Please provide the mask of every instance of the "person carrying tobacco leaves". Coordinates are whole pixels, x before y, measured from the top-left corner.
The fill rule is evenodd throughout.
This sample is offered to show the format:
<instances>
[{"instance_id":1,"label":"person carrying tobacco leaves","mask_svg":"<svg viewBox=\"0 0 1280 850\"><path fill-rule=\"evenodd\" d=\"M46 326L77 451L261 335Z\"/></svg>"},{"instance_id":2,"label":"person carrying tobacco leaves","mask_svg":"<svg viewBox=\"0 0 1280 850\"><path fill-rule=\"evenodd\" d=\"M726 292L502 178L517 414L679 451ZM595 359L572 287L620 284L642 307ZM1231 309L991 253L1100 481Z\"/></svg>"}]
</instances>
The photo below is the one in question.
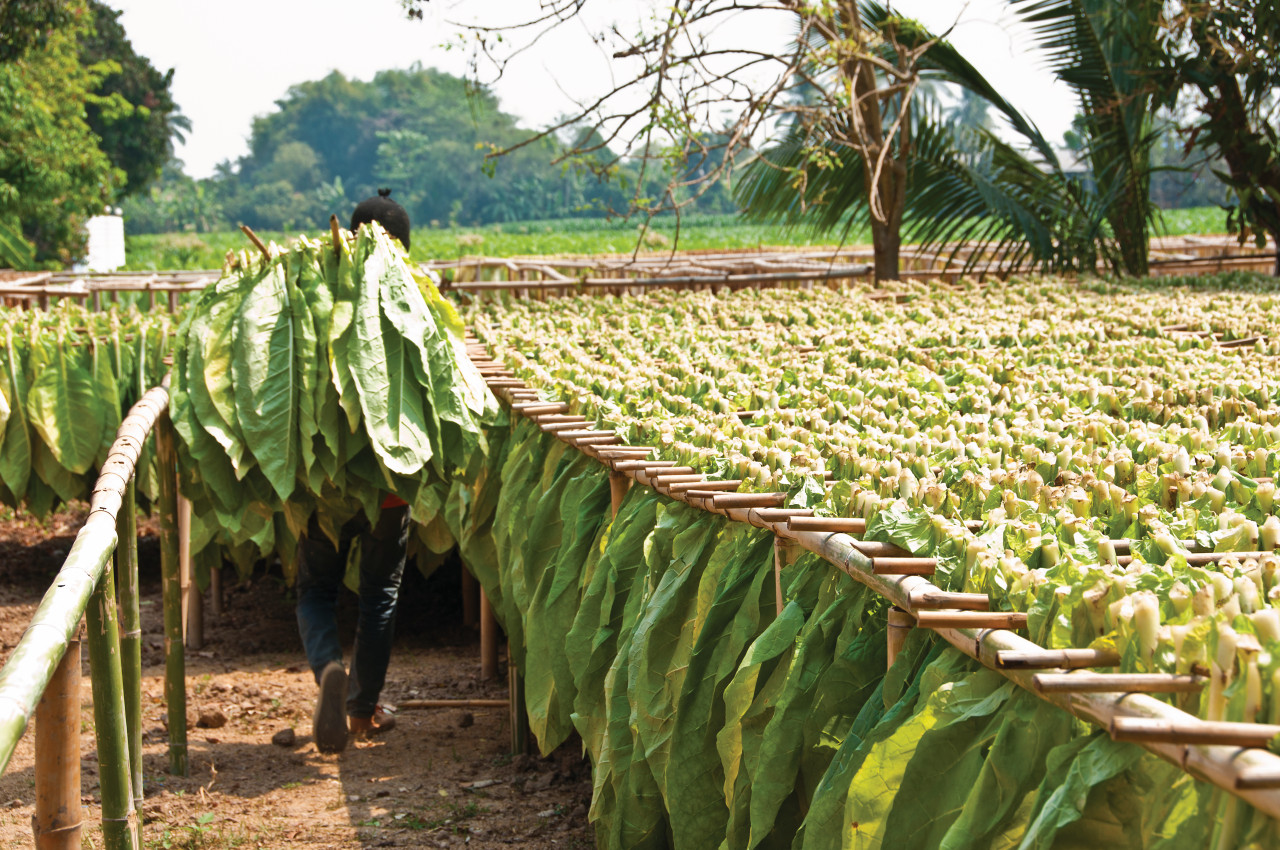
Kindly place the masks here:
<instances>
[{"instance_id":1,"label":"person carrying tobacco leaves","mask_svg":"<svg viewBox=\"0 0 1280 850\"><path fill-rule=\"evenodd\" d=\"M407 555L409 528L409 505L394 495L388 495L382 504L378 522L372 526L362 512L342 526L339 545L336 549L322 532L314 514L300 548L297 584L297 622L307 658L320 689L313 717L313 733L318 750L332 754L343 750L350 739L360 740L395 728L395 716L377 701L385 682L394 632L395 610ZM350 672L344 668L342 648L338 636L336 606L352 541L359 546L359 611ZM360 203L353 212L350 228L354 233L361 225L376 221L409 251L410 221L406 210L390 198L390 189L380 189L379 194Z\"/></svg>"}]
</instances>

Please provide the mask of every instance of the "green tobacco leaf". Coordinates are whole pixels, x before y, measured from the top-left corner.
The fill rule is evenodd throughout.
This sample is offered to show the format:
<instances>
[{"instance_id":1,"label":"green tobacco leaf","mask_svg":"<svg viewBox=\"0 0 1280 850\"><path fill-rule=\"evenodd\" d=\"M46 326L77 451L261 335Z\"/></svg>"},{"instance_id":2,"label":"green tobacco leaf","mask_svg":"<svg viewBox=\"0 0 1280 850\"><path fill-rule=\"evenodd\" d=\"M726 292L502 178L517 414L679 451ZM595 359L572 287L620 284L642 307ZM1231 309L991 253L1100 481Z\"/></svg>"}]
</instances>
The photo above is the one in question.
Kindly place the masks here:
<instances>
[{"instance_id":1,"label":"green tobacco leaf","mask_svg":"<svg viewBox=\"0 0 1280 850\"><path fill-rule=\"evenodd\" d=\"M298 381L295 373L297 344L292 317L293 309L282 264L273 264L242 300L235 322L235 353L231 365L237 411L247 447L279 499L287 500L295 489L299 455L298 422Z\"/></svg>"},{"instance_id":2,"label":"green tobacco leaf","mask_svg":"<svg viewBox=\"0 0 1280 850\"><path fill-rule=\"evenodd\" d=\"M106 417L90 365L60 342L56 346L42 345L32 350L34 379L29 392L26 412L29 421L59 464L76 475L87 472L95 460L102 442Z\"/></svg>"},{"instance_id":3,"label":"green tobacco leaf","mask_svg":"<svg viewBox=\"0 0 1280 850\"><path fill-rule=\"evenodd\" d=\"M7 382L6 394L11 406L11 419L6 428L3 441L0 445L0 480L13 496L16 503L21 501L25 494L31 466L31 452L24 400L26 396L22 367L18 361L19 354L15 349L11 330L6 330L6 347L4 352L5 378Z\"/></svg>"},{"instance_id":4,"label":"green tobacco leaf","mask_svg":"<svg viewBox=\"0 0 1280 850\"><path fill-rule=\"evenodd\" d=\"M1020 850L1037 850L1054 846L1057 834L1083 817L1092 789L1127 770L1143 755L1143 750L1135 745L1113 741L1102 732L1063 744L1049 754L1047 772L1041 786L1034 819L1019 845Z\"/></svg>"},{"instance_id":5,"label":"green tobacco leaf","mask_svg":"<svg viewBox=\"0 0 1280 850\"><path fill-rule=\"evenodd\" d=\"M728 545L737 550L734 559L719 577L712 602L697 635L677 707L670 749L681 757L669 766L665 786L673 833L678 844L693 847L716 847L724 834L728 816L723 797L724 775L715 747L715 736L724 724L723 690L738 666L748 644L773 617L775 601L772 588L773 538L755 529L733 524L726 529L717 547Z\"/></svg>"},{"instance_id":6,"label":"green tobacco leaf","mask_svg":"<svg viewBox=\"0 0 1280 850\"><path fill-rule=\"evenodd\" d=\"M602 555L588 584L566 641L566 651L575 672L574 680L575 690L573 722L583 739L584 747L594 755L601 751L608 715L603 699L605 679L618 652L626 593L643 558L643 542L656 522L657 506L662 497L648 488L633 488L611 525Z\"/></svg>"},{"instance_id":7,"label":"green tobacco leaf","mask_svg":"<svg viewBox=\"0 0 1280 850\"><path fill-rule=\"evenodd\" d=\"M759 770L759 752L766 725L774 714L777 699L786 681L786 677L774 675L776 670L786 668L797 637L805 622L804 610L793 600L750 646L724 693L725 721L723 728L717 733L716 744L725 776L724 795L730 818L721 848L751 847L750 828L751 802L757 785L771 780Z\"/></svg>"},{"instance_id":8,"label":"green tobacco leaf","mask_svg":"<svg viewBox=\"0 0 1280 850\"><path fill-rule=\"evenodd\" d=\"M789 846L809 804L807 797L826 771L839 743L834 730L843 730L853 723L866 701L877 696L876 687L883 678L885 666L883 607L869 590L828 569L828 581L797 640L789 664L775 672L765 694L752 709L762 715L755 761L748 766L753 777L749 793L749 847Z\"/></svg>"},{"instance_id":9,"label":"green tobacco leaf","mask_svg":"<svg viewBox=\"0 0 1280 850\"><path fill-rule=\"evenodd\" d=\"M413 361L418 355L415 347L404 338L383 314L384 277L395 273L387 268L391 258L389 244L360 239L357 244L355 265L359 282L347 355L353 380L358 393L363 424L380 459L391 471L405 475L415 475L430 459L434 450L428 435L423 387L416 379Z\"/></svg>"},{"instance_id":10,"label":"green tobacco leaf","mask_svg":"<svg viewBox=\"0 0 1280 850\"><path fill-rule=\"evenodd\" d=\"M967 676L974 663L952 649L927 666L919 678L920 708L888 737L871 746L853 781L844 810L845 822L850 825L844 832L841 847L845 850L891 846L884 843L890 813L903 785L903 777L923 738L929 732L967 718L986 716L999 709L1007 698L1013 685L997 674L984 670L975 677Z\"/></svg>"},{"instance_id":11,"label":"green tobacco leaf","mask_svg":"<svg viewBox=\"0 0 1280 850\"><path fill-rule=\"evenodd\" d=\"M527 602L522 606L536 625L525 629L527 647L524 655L525 695L531 725L544 755L552 751L571 733L572 675L562 649L578 604L578 578L608 513L609 491L607 476L585 456L567 457L562 474L546 495L556 494L559 498L541 500L532 520L535 526L546 518L542 506L562 518L554 549L527 545L524 560L526 579L531 585ZM566 683L570 686L567 692L560 690Z\"/></svg>"},{"instance_id":12,"label":"green tobacco leaf","mask_svg":"<svg viewBox=\"0 0 1280 850\"><path fill-rule=\"evenodd\" d=\"M241 432L233 383L232 363L236 350L234 338L239 304L262 278L260 273L239 278L225 278L217 283L207 302L202 298L199 306L190 312L184 335L189 379L185 385L195 414L200 424L225 450L234 469L241 475L246 463L244 438Z\"/></svg>"},{"instance_id":13,"label":"green tobacco leaf","mask_svg":"<svg viewBox=\"0 0 1280 850\"><path fill-rule=\"evenodd\" d=\"M841 847L845 829L845 806L854 789L858 772L873 747L892 736L917 710L920 694L921 673L934 662L954 651L940 641L909 641L899 651L899 660L916 672L899 698L886 708L880 687L868 698L848 728L833 727L830 734L839 742L835 755L815 788L804 820L792 844L794 850L824 850ZM948 663L956 663L952 656Z\"/></svg>"},{"instance_id":14,"label":"green tobacco leaf","mask_svg":"<svg viewBox=\"0 0 1280 850\"><path fill-rule=\"evenodd\" d=\"M638 620L627 662L631 710L629 724L635 731L638 745L665 794L671 756L671 737L675 723L676 703L682 690L698 626L697 587L706 570L724 521L676 502L661 506L657 525L645 542L649 592Z\"/></svg>"}]
</instances>

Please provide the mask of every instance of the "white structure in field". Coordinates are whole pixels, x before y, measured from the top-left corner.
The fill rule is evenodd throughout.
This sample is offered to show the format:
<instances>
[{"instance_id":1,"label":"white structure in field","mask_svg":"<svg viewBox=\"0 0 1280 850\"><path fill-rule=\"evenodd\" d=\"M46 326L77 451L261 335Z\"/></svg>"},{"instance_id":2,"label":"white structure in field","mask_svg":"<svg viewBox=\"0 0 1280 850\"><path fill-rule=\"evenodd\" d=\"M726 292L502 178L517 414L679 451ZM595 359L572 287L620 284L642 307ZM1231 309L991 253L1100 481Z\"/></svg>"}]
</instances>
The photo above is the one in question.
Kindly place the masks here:
<instances>
[{"instance_id":1,"label":"white structure in field","mask_svg":"<svg viewBox=\"0 0 1280 850\"><path fill-rule=\"evenodd\" d=\"M123 219L118 208L114 210L107 206L102 215L91 217L86 224L88 235L88 249L85 262L75 268L78 271L107 272L116 270L125 264L126 258Z\"/></svg>"}]
</instances>

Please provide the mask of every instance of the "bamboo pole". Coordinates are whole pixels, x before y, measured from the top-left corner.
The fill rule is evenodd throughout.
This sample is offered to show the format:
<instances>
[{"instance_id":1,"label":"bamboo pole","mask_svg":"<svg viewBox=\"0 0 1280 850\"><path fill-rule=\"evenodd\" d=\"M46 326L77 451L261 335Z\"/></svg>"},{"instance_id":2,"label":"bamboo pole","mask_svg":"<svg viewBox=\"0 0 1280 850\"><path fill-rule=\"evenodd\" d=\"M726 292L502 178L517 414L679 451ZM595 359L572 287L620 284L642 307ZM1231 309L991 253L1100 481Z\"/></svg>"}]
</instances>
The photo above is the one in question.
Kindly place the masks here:
<instances>
[{"instance_id":1,"label":"bamboo pole","mask_svg":"<svg viewBox=\"0 0 1280 850\"><path fill-rule=\"evenodd\" d=\"M998 666L1003 669L1066 669L1119 666L1120 661L1119 654L1113 650L1083 649L1059 649L1055 650L1041 649L1030 651L1000 651L996 658Z\"/></svg>"},{"instance_id":2,"label":"bamboo pole","mask_svg":"<svg viewBox=\"0 0 1280 850\"><path fill-rule=\"evenodd\" d=\"M952 608L957 609L983 611L988 610L990 605L989 597L984 593L971 593L949 592L931 589L921 589L912 591L908 595L908 599L913 609L919 610L924 609Z\"/></svg>"},{"instance_id":3,"label":"bamboo pole","mask_svg":"<svg viewBox=\"0 0 1280 850\"><path fill-rule=\"evenodd\" d=\"M882 575L914 575L925 576L934 574L936 567L936 558L898 557L872 557L873 572Z\"/></svg>"},{"instance_id":4,"label":"bamboo pole","mask_svg":"<svg viewBox=\"0 0 1280 850\"><path fill-rule=\"evenodd\" d=\"M1280 765L1271 767L1258 767L1242 770L1237 776L1235 786L1237 790L1249 790L1272 789L1280 788Z\"/></svg>"},{"instance_id":5,"label":"bamboo pole","mask_svg":"<svg viewBox=\"0 0 1280 850\"><path fill-rule=\"evenodd\" d=\"M463 623L464 627L473 627L478 624L479 616L479 586L477 581L470 571L464 564L460 564L460 588L462 605Z\"/></svg>"},{"instance_id":6,"label":"bamboo pole","mask_svg":"<svg viewBox=\"0 0 1280 850\"><path fill-rule=\"evenodd\" d=\"M515 664L510 662L511 656L510 647L508 643L508 675L509 697L508 705L511 733L511 752L515 755L529 753L531 743L528 716L525 709L524 683L523 678Z\"/></svg>"},{"instance_id":7,"label":"bamboo pole","mask_svg":"<svg viewBox=\"0 0 1280 850\"><path fill-rule=\"evenodd\" d=\"M1280 725L1242 722L1206 721L1187 715L1185 720L1139 717L1116 717L1110 722L1109 730L1114 740L1142 743L1164 743L1184 745L1217 745L1231 747L1265 748L1273 738L1280 734Z\"/></svg>"},{"instance_id":8,"label":"bamboo pole","mask_svg":"<svg viewBox=\"0 0 1280 850\"><path fill-rule=\"evenodd\" d=\"M497 677L498 660L497 641L497 626L493 610L486 594L481 587L479 612L480 616L481 670L481 680L491 680Z\"/></svg>"},{"instance_id":9,"label":"bamboo pole","mask_svg":"<svg viewBox=\"0 0 1280 850\"><path fill-rule=\"evenodd\" d=\"M911 630L915 625L915 619L907 612L896 606L889 608L888 616L887 637L887 667L892 667Z\"/></svg>"},{"instance_id":10,"label":"bamboo pole","mask_svg":"<svg viewBox=\"0 0 1280 850\"><path fill-rule=\"evenodd\" d=\"M1070 673L1038 673L1032 678L1035 689L1040 692L1093 693L1120 693L1127 692L1150 693L1189 693L1201 691L1205 680L1203 676L1164 674L1105 674L1085 672Z\"/></svg>"},{"instance_id":11,"label":"bamboo pole","mask_svg":"<svg viewBox=\"0 0 1280 850\"><path fill-rule=\"evenodd\" d=\"M714 480L710 481L675 483L670 484L668 488L673 495L687 492L691 490L708 491L717 491L730 492L734 491L742 484L742 480Z\"/></svg>"},{"instance_id":12,"label":"bamboo pole","mask_svg":"<svg viewBox=\"0 0 1280 850\"><path fill-rule=\"evenodd\" d=\"M785 504L787 493L775 492L777 493L717 493L712 498L712 504L717 509L740 508L780 508Z\"/></svg>"},{"instance_id":13,"label":"bamboo pole","mask_svg":"<svg viewBox=\"0 0 1280 850\"><path fill-rule=\"evenodd\" d=\"M559 421L539 424L539 429L545 433L555 433L563 438L577 429L581 429L582 425L589 424L589 420L583 419L568 421Z\"/></svg>"},{"instance_id":14,"label":"bamboo pole","mask_svg":"<svg viewBox=\"0 0 1280 850\"><path fill-rule=\"evenodd\" d=\"M165 413L160 418L156 429L159 473L159 496L158 503L161 533L161 557L166 664L165 685L169 738L169 771L182 777L188 775L185 676L185 662L182 629L182 600L179 571L179 537L177 523L176 451L174 432L170 417Z\"/></svg>"},{"instance_id":15,"label":"bamboo pole","mask_svg":"<svg viewBox=\"0 0 1280 850\"><path fill-rule=\"evenodd\" d=\"M216 619L222 617L224 610L224 601L222 581L222 566L220 561L211 567L210 574L210 585L209 589L210 603L209 607L211 616Z\"/></svg>"},{"instance_id":16,"label":"bamboo pole","mask_svg":"<svg viewBox=\"0 0 1280 850\"><path fill-rule=\"evenodd\" d=\"M631 479L621 473L615 472L610 472L609 476L611 503L611 517L616 517L626 495L630 487Z\"/></svg>"},{"instance_id":17,"label":"bamboo pole","mask_svg":"<svg viewBox=\"0 0 1280 850\"><path fill-rule=\"evenodd\" d=\"M35 711L35 811L31 821L37 850L80 850L82 824L80 756L81 698L81 653L79 640L72 640L66 645L66 650L40 700Z\"/></svg>"},{"instance_id":18,"label":"bamboo pole","mask_svg":"<svg viewBox=\"0 0 1280 850\"><path fill-rule=\"evenodd\" d=\"M503 699L418 699L401 701L396 706L398 711L444 708L508 708L511 700Z\"/></svg>"},{"instance_id":19,"label":"bamboo pole","mask_svg":"<svg viewBox=\"0 0 1280 850\"><path fill-rule=\"evenodd\" d=\"M613 470L620 472L632 472L651 469L675 467L676 462L667 460L623 460L613 463Z\"/></svg>"},{"instance_id":20,"label":"bamboo pole","mask_svg":"<svg viewBox=\"0 0 1280 850\"><path fill-rule=\"evenodd\" d=\"M91 497L90 512L62 566L0 673L0 772L6 767L22 734L69 641L74 638L93 591L116 544L115 521L125 484L133 472L139 449L157 416L167 403L167 389L160 387L148 391L126 416L113 443Z\"/></svg>"},{"instance_id":21,"label":"bamboo pole","mask_svg":"<svg viewBox=\"0 0 1280 850\"><path fill-rule=\"evenodd\" d=\"M1012 629L1027 628L1027 614L1019 612L953 611L921 611L916 614L917 626L934 629L943 628Z\"/></svg>"},{"instance_id":22,"label":"bamboo pole","mask_svg":"<svg viewBox=\"0 0 1280 850\"><path fill-rule=\"evenodd\" d=\"M859 518L803 517L795 517L789 523L790 528L799 531L808 531L855 534L859 535L865 532L866 523L865 519Z\"/></svg>"},{"instance_id":23,"label":"bamboo pole","mask_svg":"<svg viewBox=\"0 0 1280 850\"><path fill-rule=\"evenodd\" d=\"M202 596L194 576L190 547L191 503L179 493L178 500L178 517L179 577L182 596L183 627L184 647L193 651L203 648L204 638Z\"/></svg>"},{"instance_id":24,"label":"bamboo pole","mask_svg":"<svg viewBox=\"0 0 1280 850\"><path fill-rule=\"evenodd\" d=\"M101 796L103 843L105 850L138 850L140 846L140 828L131 787L131 769L116 605L114 576L108 563L85 612L89 653Z\"/></svg>"},{"instance_id":25,"label":"bamboo pole","mask_svg":"<svg viewBox=\"0 0 1280 850\"><path fill-rule=\"evenodd\" d=\"M141 649L140 599L137 556L136 479L131 477L127 486L121 510L117 517L116 575L118 597L121 615L121 660L126 726L129 745L129 760L135 809L141 811L144 790L143 785L141 742L141 680L142 676Z\"/></svg>"}]
</instances>

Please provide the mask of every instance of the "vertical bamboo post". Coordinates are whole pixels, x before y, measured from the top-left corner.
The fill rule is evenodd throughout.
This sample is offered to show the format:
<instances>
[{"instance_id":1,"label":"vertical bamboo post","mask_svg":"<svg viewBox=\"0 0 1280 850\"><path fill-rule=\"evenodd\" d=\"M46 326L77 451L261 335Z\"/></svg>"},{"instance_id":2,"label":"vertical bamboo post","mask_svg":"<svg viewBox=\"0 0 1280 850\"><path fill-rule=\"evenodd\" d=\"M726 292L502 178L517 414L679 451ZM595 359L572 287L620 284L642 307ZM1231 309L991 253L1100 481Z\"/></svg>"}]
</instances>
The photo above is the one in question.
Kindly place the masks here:
<instances>
[{"instance_id":1,"label":"vertical bamboo post","mask_svg":"<svg viewBox=\"0 0 1280 850\"><path fill-rule=\"evenodd\" d=\"M80 707L81 655L79 639L67 642L64 654L37 706L35 715L35 811L32 821L36 850L79 850L81 843Z\"/></svg>"},{"instance_id":2,"label":"vertical bamboo post","mask_svg":"<svg viewBox=\"0 0 1280 850\"><path fill-rule=\"evenodd\" d=\"M909 613L895 606L888 611L887 645L888 643L887 666L891 668L910 631L914 626L914 619Z\"/></svg>"},{"instance_id":3,"label":"vertical bamboo post","mask_svg":"<svg viewBox=\"0 0 1280 850\"><path fill-rule=\"evenodd\" d=\"M159 475L159 497L158 502L161 533L161 560L166 664L165 685L169 738L169 769L172 774L183 776L188 774L185 678L185 662L182 631L182 604L179 571L179 547L177 521L176 450L173 425L166 410L158 419L156 428Z\"/></svg>"},{"instance_id":4,"label":"vertical bamboo post","mask_svg":"<svg viewBox=\"0 0 1280 850\"><path fill-rule=\"evenodd\" d=\"M220 562L211 568L209 593L210 597L210 615L216 619L221 617L224 612L224 604L222 582L222 566Z\"/></svg>"},{"instance_id":5,"label":"vertical bamboo post","mask_svg":"<svg viewBox=\"0 0 1280 850\"><path fill-rule=\"evenodd\" d=\"M111 564L109 560L85 610L101 794L103 845L106 850L138 850L140 846L139 824L131 790L131 772L115 593Z\"/></svg>"},{"instance_id":6,"label":"vertical bamboo post","mask_svg":"<svg viewBox=\"0 0 1280 850\"><path fill-rule=\"evenodd\" d=\"M480 631L481 653L481 680L491 680L497 677L497 625L491 605L482 587L480 593Z\"/></svg>"},{"instance_id":7,"label":"vertical bamboo post","mask_svg":"<svg viewBox=\"0 0 1280 850\"><path fill-rule=\"evenodd\" d=\"M203 598L193 572L190 548L191 502L179 494L178 499L178 529L179 573L182 596L183 628L184 646L192 651L202 649L204 640L203 615Z\"/></svg>"},{"instance_id":8,"label":"vertical bamboo post","mask_svg":"<svg viewBox=\"0 0 1280 850\"><path fill-rule=\"evenodd\" d=\"M508 676L509 694L508 703L511 726L511 736L512 754L517 755L529 752L530 748L528 715L525 710L524 683L518 668L510 661L511 657L510 645L508 642Z\"/></svg>"},{"instance_id":9,"label":"vertical bamboo post","mask_svg":"<svg viewBox=\"0 0 1280 850\"><path fill-rule=\"evenodd\" d=\"M609 477L610 487L612 516L616 517L622 503L629 488L631 483L631 479L625 475L615 471L611 471Z\"/></svg>"},{"instance_id":10,"label":"vertical bamboo post","mask_svg":"<svg viewBox=\"0 0 1280 850\"><path fill-rule=\"evenodd\" d=\"M121 660L126 722L135 810L141 811L143 795L141 748L141 641L140 602L137 553L136 496L136 480L132 476L126 486L123 503L117 518L116 578L121 618Z\"/></svg>"},{"instance_id":11,"label":"vertical bamboo post","mask_svg":"<svg viewBox=\"0 0 1280 850\"><path fill-rule=\"evenodd\" d=\"M784 540L779 536L775 534L774 539L774 567L775 589L776 613L781 616L784 605L784 601L781 578L782 570L786 560L787 554L785 550L786 545Z\"/></svg>"},{"instance_id":12,"label":"vertical bamboo post","mask_svg":"<svg viewBox=\"0 0 1280 850\"><path fill-rule=\"evenodd\" d=\"M479 604L478 583L466 566L460 564L461 591L463 614L463 625L467 627L473 627L477 625L479 620Z\"/></svg>"}]
</instances>

